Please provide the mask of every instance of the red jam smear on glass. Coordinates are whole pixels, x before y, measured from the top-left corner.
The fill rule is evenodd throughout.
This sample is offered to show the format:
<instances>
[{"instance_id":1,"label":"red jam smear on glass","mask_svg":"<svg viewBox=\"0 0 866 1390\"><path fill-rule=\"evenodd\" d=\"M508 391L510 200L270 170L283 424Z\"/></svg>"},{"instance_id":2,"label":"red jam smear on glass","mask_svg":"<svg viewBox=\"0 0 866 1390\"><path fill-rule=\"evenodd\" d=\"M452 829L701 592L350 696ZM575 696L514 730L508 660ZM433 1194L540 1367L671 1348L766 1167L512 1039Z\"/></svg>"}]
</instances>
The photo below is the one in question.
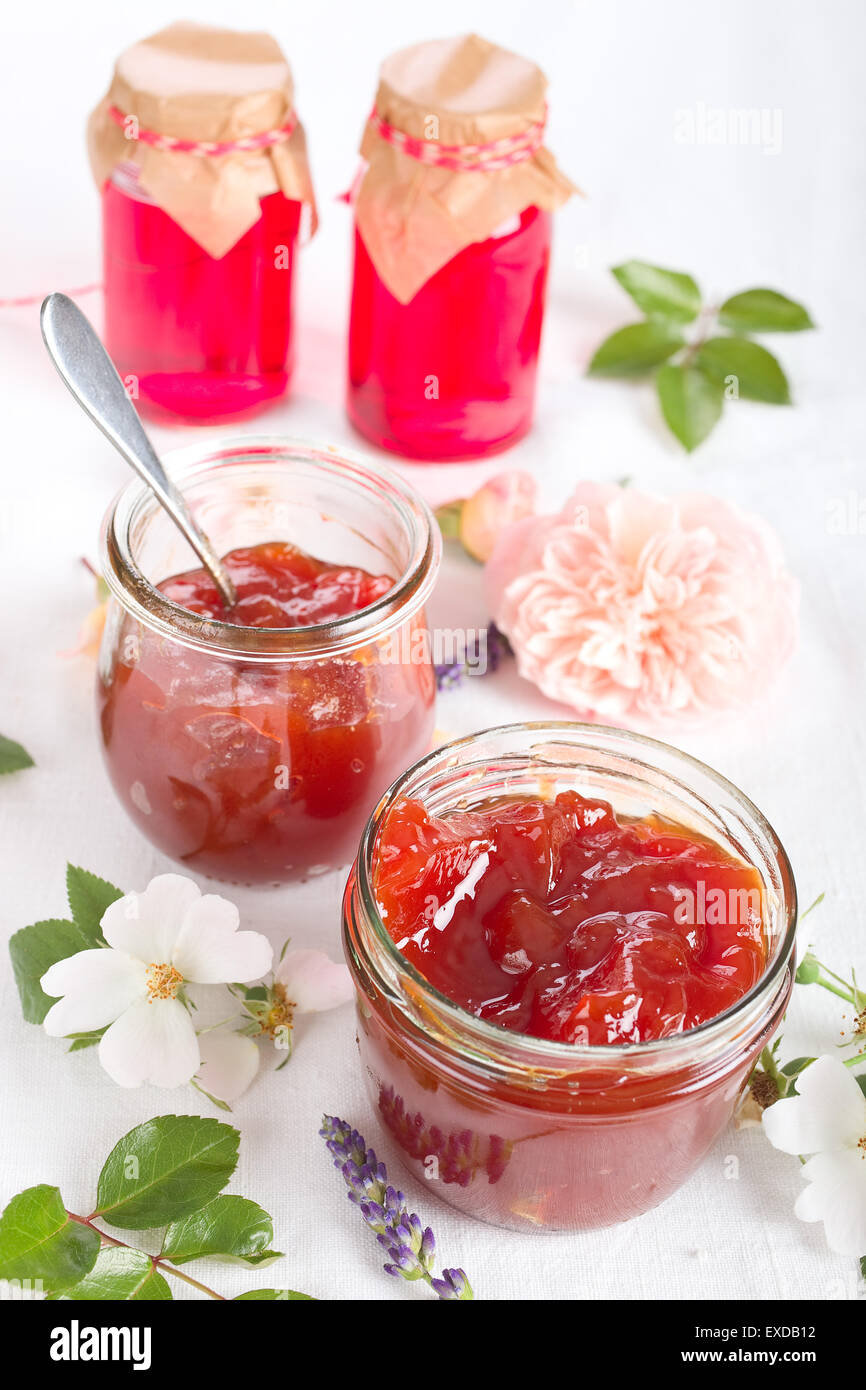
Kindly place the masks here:
<instances>
[{"instance_id":1,"label":"red jam smear on glass","mask_svg":"<svg viewBox=\"0 0 866 1390\"><path fill-rule=\"evenodd\" d=\"M767 963L759 872L683 828L654 819L620 823L608 803L567 791L548 801L538 798L505 801L435 819L415 800L397 804L379 834L375 890L383 921L402 954L444 995L479 1018L528 1035L570 1044L643 1043L691 1030L729 1009L759 980Z\"/></svg>"},{"instance_id":2,"label":"red jam smear on glass","mask_svg":"<svg viewBox=\"0 0 866 1390\"><path fill-rule=\"evenodd\" d=\"M466 246L424 284L406 305L397 300L380 278L357 229L349 340L348 414L355 427L378 446L413 458L437 461L486 457L508 447L528 431L532 420L551 235L551 215L533 206L523 211L514 230Z\"/></svg>"},{"instance_id":3,"label":"red jam smear on glass","mask_svg":"<svg viewBox=\"0 0 866 1390\"><path fill-rule=\"evenodd\" d=\"M102 737L109 772L118 795L145 835L168 855L206 874L239 883L278 883L349 863L369 811L396 776L430 746L435 690L431 666L386 658L374 641L331 655L258 661L241 653L220 653L172 642L124 617L112 641L112 663L99 680ZM249 628L305 627L359 612L392 588L392 578L324 562L287 543L272 542L230 552L223 561L237 588L237 604L226 610L205 570L195 570L166 579L158 587L174 602L201 616ZM406 621L423 629L422 613Z\"/></svg>"},{"instance_id":4,"label":"red jam smear on glass","mask_svg":"<svg viewBox=\"0 0 866 1390\"><path fill-rule=\"evenodd\" d=\"M105 343L122 377L135 377L141 402L152 411L203 421L241 415L261 408L285 392L292 368L292 312L294 265L302 204L275 192L261 199L261 216L223 257L214 259L159 206L108 181L103 191Z\"/></svg>"}]
</instances>

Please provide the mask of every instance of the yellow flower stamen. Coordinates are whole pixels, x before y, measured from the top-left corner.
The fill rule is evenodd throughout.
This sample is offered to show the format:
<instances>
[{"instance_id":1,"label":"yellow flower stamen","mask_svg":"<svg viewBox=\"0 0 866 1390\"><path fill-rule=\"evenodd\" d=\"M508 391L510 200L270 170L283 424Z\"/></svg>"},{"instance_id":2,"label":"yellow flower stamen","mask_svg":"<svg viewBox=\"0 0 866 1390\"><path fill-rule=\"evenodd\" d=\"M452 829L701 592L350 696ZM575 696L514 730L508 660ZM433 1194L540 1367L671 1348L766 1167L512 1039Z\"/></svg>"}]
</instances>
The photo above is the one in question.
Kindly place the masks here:
<instances>
[{"instance_id":1,"label":"yellow flower stamen","mask_svg":"<svg viewBox=\"0 0 866 1390\"><path fill-rule=\"evenodd\" d=\"M273 985L272 995L273 1001L271 1009L261 1020L260 1032L275 1040L278 1035L293 1028L293 1017L296 1006L295 1002L288 999L283 985L277 982Z\"/></svg>"},{"instance_id":2,"label":"yellow flower stamen","mask_svg":"<svg viewBox=\"0 0 866 1390\"><path fill-rule=\"evenodd\" d=\"M150 963L147 968L147 1002L175 998L184 978L175 967L168 963Z\"/></svg>"}]
</instances>

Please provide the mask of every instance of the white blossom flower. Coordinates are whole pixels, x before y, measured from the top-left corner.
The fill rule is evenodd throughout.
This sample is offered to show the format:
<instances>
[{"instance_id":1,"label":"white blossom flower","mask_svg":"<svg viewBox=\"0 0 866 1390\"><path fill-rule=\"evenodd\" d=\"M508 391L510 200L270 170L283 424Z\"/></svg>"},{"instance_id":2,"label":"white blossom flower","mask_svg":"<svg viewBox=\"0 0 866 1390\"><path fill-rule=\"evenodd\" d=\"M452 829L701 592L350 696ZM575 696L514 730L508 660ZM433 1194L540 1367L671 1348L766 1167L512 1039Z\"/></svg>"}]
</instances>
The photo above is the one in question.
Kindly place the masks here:
<instances>
[{"instance_id":1,"label":"white blossom flower","mask_svg":"<svg viewBox=\"0 0 866 1390\"><path fill-rule=\"evenodd\" d=\"M142 893L130 893L109 906L100 923L109 948L89 949L53 964L40 981L45 994L58 999L44 1019L45 1030L55 1037L107 1028L98 1046L101 1065L118 1084L129 1087L147 1082L169 1088L188 1082L200 1068L200 1047L190 1015L179 994L186 983L212 984L255 981L269 970L273 954L268 940L260 933L238 930L239 914L234 904L216 895L202 895L194 881L174 873L156 876Z\"/></svg>"},{"instance_id":2,"label":"white blossom flower","mask_svg":"<svg viewBox=\"0 0 866 1390\"><path fill-rule=\"evenodd\" d=\"M195 1080L206 1093L224 1102L232 1102L245 1092L257 1074L260 1060L259 1048L250 1037L235 1031L209 1030L199 1034L200 1067Z\"/></svg>"},{"instance_id":3,"label":"white blossom flower","mask_svg":"<svg viewBox=\"0 0 866 1390\"><path fill-rule=\"evenodd\" d=\"M787 1153L811 1156L801 1169L808 1184L796 1201L795 1214L804 1221L823 1221L829 1247L841 1254L861 1257L866 1251L866 1097L849 1069L835 1057L821 1056L797 1077L798 1096L778 1101L763 1112L763 1127L773 1146Z\"/></svg>"}]
</instances>

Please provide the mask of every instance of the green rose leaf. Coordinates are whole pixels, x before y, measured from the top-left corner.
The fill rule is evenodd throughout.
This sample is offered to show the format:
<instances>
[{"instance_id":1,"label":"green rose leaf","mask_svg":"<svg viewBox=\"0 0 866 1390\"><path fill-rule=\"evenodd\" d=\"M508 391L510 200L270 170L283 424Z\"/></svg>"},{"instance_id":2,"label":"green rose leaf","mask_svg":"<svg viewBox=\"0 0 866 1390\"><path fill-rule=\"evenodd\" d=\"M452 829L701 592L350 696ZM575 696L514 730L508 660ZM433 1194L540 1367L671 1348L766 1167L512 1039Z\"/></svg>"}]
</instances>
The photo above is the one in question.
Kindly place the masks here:
<instances>
[{"instance_id":1,"label":"green rose leaf","mask_svg":"<svg viewBox=\"0 0 866 1390\"><path fill-rule=\"evenodd\" d=\"M97 1213L112 1225L125 1229L145 1229L169 1224L200 1210L222 1190L236 1168L240 1135L236 1129L216 1119L169 1115L157 1117L134 1128L113 1147L98 1178Z\"/></svg>"},{"instance_id":2,"label":"green rose leaf","mask_svg":"<svg viewBox=\"0 0 866 1390\"><path fill-rule=\"evenodd\" d=\"M681 332L673 326L657 320L651 319L644 322L629 325L615 332L600 345L589 364L588 373L594 375L627 376L645 372L665 361L684 345L685 341Z\"/></svg>"},{"instance_id":3,"label":"green rose leaf","mask_svg":"<svg viewBox=\"0 0 866 1390\"><path fill-rule=\"evenodd\" d=\"M95 1264L100 1246L100 1236L92 1228L70 1219L66 1211L58 1188L43 1184L29 1188L13 1197L0 1217L0 1280L41 1280L46 1288L61 1289L79 1282Z\"/></svg>"},{"instance_id":4,"label":"green rose leaf","mask_svg":"<svg viewBox=\"0 0 866 1390\"><path fill-rule=\"evenodd\" d=\"M811 329L814 325L807 310L804 306L777 292L766 288L759 288L734 295L724 302L719 311L719 322L724 326L743 333L783 331L790 332Z\"/></svg>"},{"instance_id":5,"label":"green rose leaf","mask_svg":"<svg viewBox=\"0 0 866 1390\"><path fill-rule=\"evenodd\" d=\"M26 1021L40 1024L54 1001L42 991L39 981L51 965L83 950L92 948L94 944L76 924L68 920L50 919L21 929L12 936L9 942L10 957L21 1002L23 1016Z\"/></svg>"},{"instance_id":6,"label":"green rose leaf","mask_svg":"<svg viewBox=\"0 0 866 1390\"><path fill-rule=\"evenodd\" d=\"M98 1045L107 1027L93 1032L75 1035L66 1035L72 1038L72 1042L68 1050L70 1053L87 1049L93 1046Z\"/></svg>"},{"instance_id":7,"label":"green rose leaf","mask_svg":"<svg viewBox=\"0 0 866 1390\"><path fill-rule=\"evenodd\" d=\"M269 1247L274 1235L271 1217L256 1203L237 1195L219 1196L195 1213L171 1224L165 1233L161 1255L178 1265L202 1257L220 1257L259 1266L280 1256Z\"/></svg>"},{"instance_id":8,"label":"green rose leaf","mask_svg":"<svg viewBox=\"0 0 866 1390\"><path fill-rule=\"evenodd\" d=\"M866 1098L866 1074L861 1074L856 1077L857 1082L861 1089L861 1090Z\"/></svg>"},{"instance_id":9,"label":"green rose leaf","mask_svg":"<svg viewBox=\"0 0 866 1390\"><path fill-rule=\"evenodd\" d=\"M700 366L725 384L725 378L736 377L738 395L742 397L767 403L790 404L791 400L788 381L777 359L763 347L747 338L733 336L709 338L700 346L696 359Z\"/></svg>"},{"instance_id":10,"label":"green rose leaf","mask_svg":"<svg viewBox=\"0 0 866 1390\"><path fill-rule=\"evenodd\" d=\"M35 765L33 759L20 743L0 735L0 775L15 772Z\"/></svg>"},{"instance_id":11,"label":"green rose leaf","mask_svg":"<svg viewBox=\"0 0 866 1390\"><path fill-rule=\"evenodd\" d=\"M77 1301L163 1301L172 1299L172 1293L166 1280L154 1265L151 1257L142 1251L110 1247L101 1251L93 1268L83 1280L63 1292L62 1298Z\"/></svg>"},{"instance_id":12,"label":"green rose leaf","mask_svg":"<svg viewBox=\"0 0 866 1390\"><path fill-rule=\"evenodd\" d=\"M783 1065L780 1069L783 1074L788 1077L795 1078L804 1070L815 1061L814 1057L803 1056L795 1059Z\"/></svg>"},{"instance_id":13,"label":"green rose leaf","mask_svg":"<svg viewBox=\"0 0 866 1390\"><path fill-rule=\"evenodd\" d=\"M110 904L123 897L122 890L84 869L68 864L66 880L69 904L73 920L88 937L92 946L105 944L100 925L102 917Z\"/></svg>"},{"instance_id":14,"label":"green rose leaf","mask_svg":"<svg viewBox=\"0 0 866 1390\"><path fill-rule=\"evenodd\" d=\"M722 414L723 387L720 381L698 367L667 364L660 369L657 379L658 396L665 420L671 430L689 452L695 449L709 434Z\"/></svg>"},{"instance_id":15,"label":"green rose leaf","mask_svg":"<svg viewBox=\"0 0 866 1390\"><path fill-rule=\"evenodd\" d=\"M233 1301L316 1301L313 1296L287 1289L254 1289L237 1296Z\"/></svg>"},{"instance_id":16,"label":"green rose leaf","mask_svg":"<svg viewBox=\"0 0 866 1390\"><path fill-rule=\"evenodd\" d=\"M688 323L696 318L701 306L701 295L698 285L690 275L669 270L640 261L632 260L612 269L612 274L644 313L650 317L661 317L677 323Z\"/></svg>"}]
</instances>

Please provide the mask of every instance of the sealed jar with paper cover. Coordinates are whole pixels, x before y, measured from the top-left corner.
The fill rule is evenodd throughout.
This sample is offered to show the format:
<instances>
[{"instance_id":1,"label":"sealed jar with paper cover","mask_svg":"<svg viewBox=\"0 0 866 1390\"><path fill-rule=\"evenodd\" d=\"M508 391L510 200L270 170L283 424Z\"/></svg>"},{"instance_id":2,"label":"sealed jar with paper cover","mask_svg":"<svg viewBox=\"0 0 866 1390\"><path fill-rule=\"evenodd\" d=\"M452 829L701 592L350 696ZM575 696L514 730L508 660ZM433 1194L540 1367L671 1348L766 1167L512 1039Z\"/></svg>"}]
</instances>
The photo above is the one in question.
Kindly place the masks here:
<instances>
[{"instance_id":1,"label":"sealed jar with paper cover","mask_svg":"<svg viewBox=\"0 0 866 1390\"><path fill-rule=\"evenodd\" d=\"M172 26L132 46L118 58L109 92L91 116L87 135L91 164L102 198L106 345L131 393L147 410L206 421L253 412L284 394L293 363L292 321L294 266L304 204L312 226L316 216L303 132L294 111L291 72L279 46L268 34L227 31L185 23Z\"/></svg>"},{"instance_id":2,"label":"sealed jar with paper cover","mask_svg":"<svg viewBox=\"0 0 866 1390\"><path fill-rule=\"evenodd\" d=\"M360 147L366 166L355 196L355 255L349 343L348 412L357 430L381 447L418 459L443 460L481 458L509 447L528 431L532 421L551 236L551 213L575 191L544 147L546 78L535 64L474 35L419 44L390 56L382 66L376 100Z\"/></svg>"}]
</instances>

